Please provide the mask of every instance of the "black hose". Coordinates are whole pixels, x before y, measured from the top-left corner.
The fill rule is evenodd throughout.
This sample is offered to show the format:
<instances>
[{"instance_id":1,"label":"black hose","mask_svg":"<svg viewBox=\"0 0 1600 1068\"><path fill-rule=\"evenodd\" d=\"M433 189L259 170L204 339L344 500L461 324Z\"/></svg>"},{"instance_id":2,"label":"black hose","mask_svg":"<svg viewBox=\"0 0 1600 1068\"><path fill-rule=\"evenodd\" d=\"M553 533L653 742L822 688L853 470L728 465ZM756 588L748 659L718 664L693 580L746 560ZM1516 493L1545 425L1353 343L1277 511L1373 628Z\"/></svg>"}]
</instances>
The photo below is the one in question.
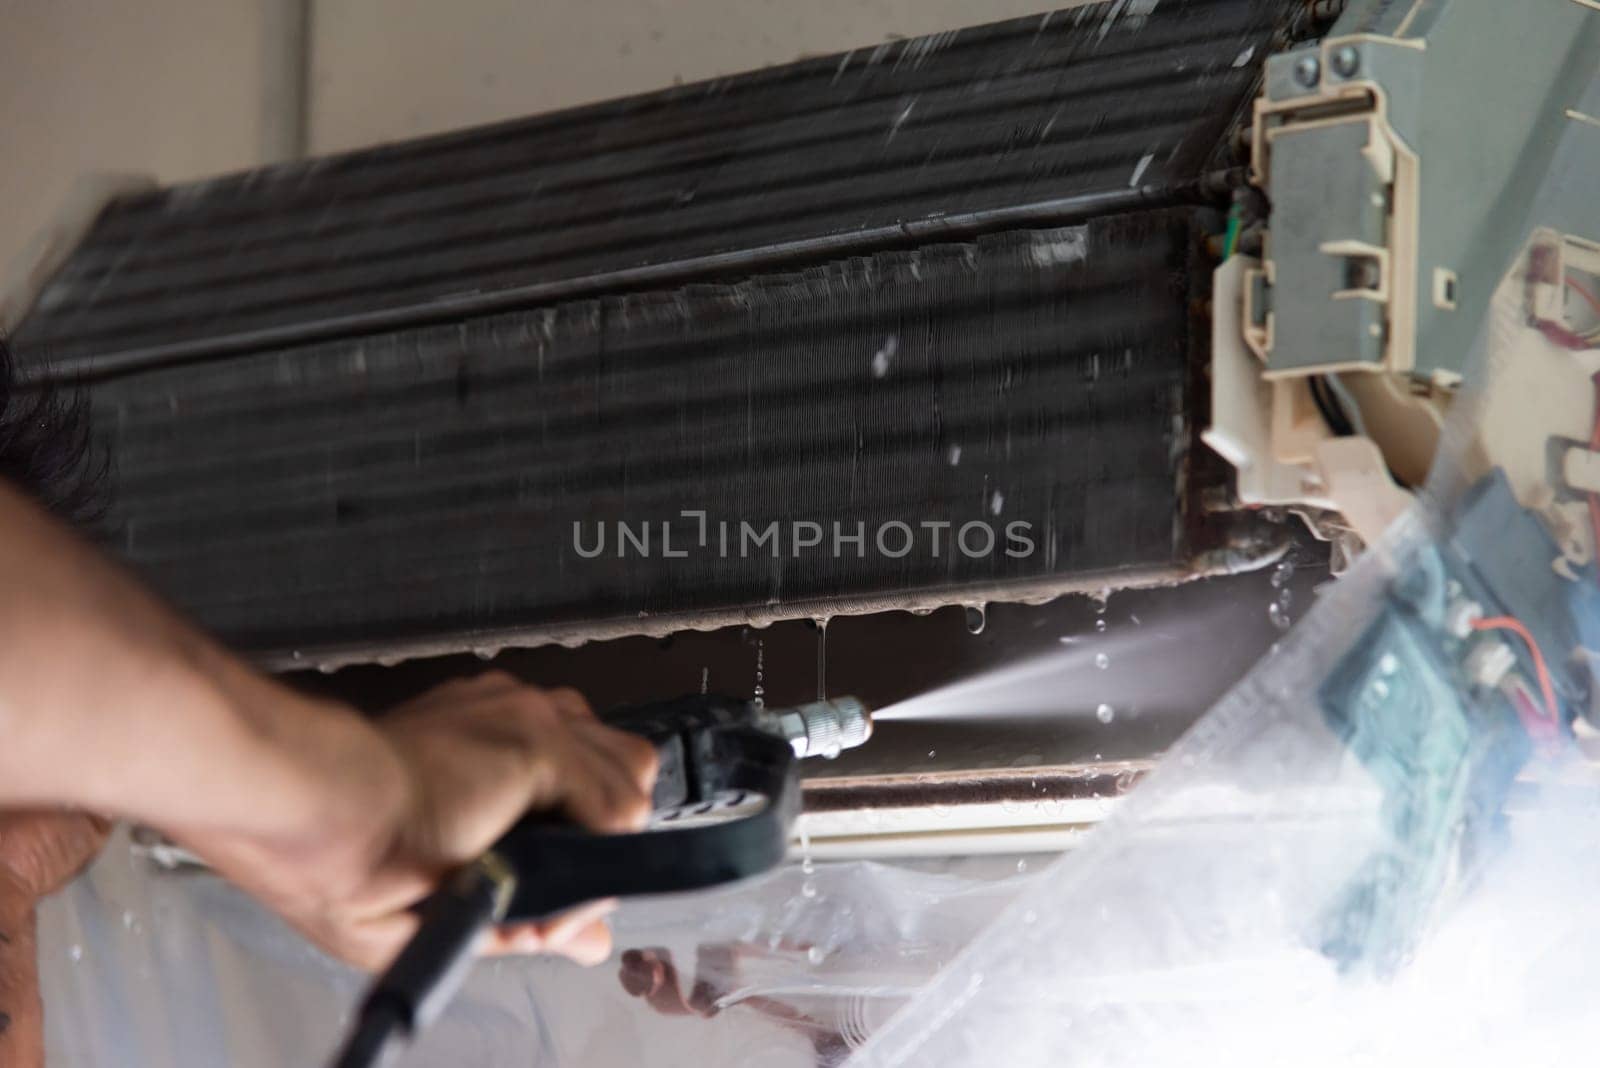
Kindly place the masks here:
<instances>
[{"instance_id":1,"label":"black hose","mask_svg":"<svg viewBox=\"0 0 1600 1068\"><path fill-rule=\"evenodd\" d=\"M388 969L375 980L358 1011L355 1026L332 1064L333 1068L378 1068L438 1014L466 978L480 934L504 918L517 882L511 868L493 851L458 872L423 905L419 928Z\"/></svg>"},{"instance_id":2,"label":"black hose","mask_svg":"<svg viewBox=\"0 0 1600 1068\"><path fill-rule=\"evenodd\" d=\"M1355 434L1355 429L1349 417L1327 383L1322 376L1312 376L1309 380L1310 393L1319 412L1331 431L1338 437L1347 437Z\"/></svg>"},{"instance_id":3,"label":"black hose","mask_svg":"<svg viewBox=\"0 0 1600 1068\"><path fill-rule=\"evenodd\" d=\"M378 1068L387 1063L409 1035L403 1014L393 1002L366 1003L361 1008L354 1028L348 1036L344 1045L331 1063L331 1068Z\"/></svg>"}]
</instances>

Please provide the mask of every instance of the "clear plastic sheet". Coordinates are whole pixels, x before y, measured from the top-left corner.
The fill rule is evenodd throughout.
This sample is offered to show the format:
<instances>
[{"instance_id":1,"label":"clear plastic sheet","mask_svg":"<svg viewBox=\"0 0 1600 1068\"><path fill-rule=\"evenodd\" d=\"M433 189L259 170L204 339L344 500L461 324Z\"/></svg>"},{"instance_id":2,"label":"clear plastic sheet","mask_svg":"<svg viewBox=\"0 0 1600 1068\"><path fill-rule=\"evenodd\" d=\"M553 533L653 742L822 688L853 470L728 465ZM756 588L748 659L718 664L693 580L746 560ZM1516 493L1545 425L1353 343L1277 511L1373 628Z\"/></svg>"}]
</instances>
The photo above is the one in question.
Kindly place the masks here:
<instances>
[{"instance_id":1,"label":"clear plastic sheet","mask_svg":"<svg viewBox=\"0 0 1600 1068\"><path fill-rule=\"evenodd\" d=\"M780 1066L837 1063L914 995L1033 878L1016 858L984 857L907 867L861 862L794 865L749 883L705 894L629 902L612 920L617 951L610 962L590 970L548 958L481 961L457 1001L402 1061L403 1068L527 1065ZM245 897L207 873L161 870L119 836L92 870L42 910L42 969L51 1065L184 1068L227 1064L244 1068L323 1063L335 1047L364 984L363 977L326 959ZM634 977L653 972L659 988L651 995Z\"/></svg>"},{"instance_id":2,"label":"clear plastic sheet","mask_svg":"<svg viewBox=\"0 0 1600 1068\"><path fill-rule=\"evenodd\" d=\"M913 1004L848 1063L855 1066L1070 1063L1074 1066L1240 1064L1556 1063L1544 1054L1586 1048L1594 1018L1582 979L1600 947L1600 921L1590 903L1600 865L1600 812L1592 788L1522 798L1502 847L1478 869L1455 874L1417 919L1416 940L1392 976L1351 976L1325 949L1331 912L1385 839L1378 783L1324 724L1311 693L1372 614L1388 560L1406 567L1424 537L1410 522L1387 547L1335 587L1295 634L1196 729L1085 846L1063 858Z\"/></svg>"},{"instance_id":3,"label":"clear plastic sheet","mask_svg":"<svg viewBox=\"0 0 1600 1068\"><path fill-rule=\"evenodd\" d=\"M1360 863L1361 820L1329 819L1271 804L1263 811L1168 822L1160 809L1202 799L1177 774L1158 784L1100 837L1099 846L1069 858L853 1060L850 1065L1072 1064L1076 1066L1234 1064L1338 1065L1564 1063L1590 1047L1595 1016L1589 979L1600 943L1592 896L1600 870L1600 840L1591 798L1574 810L1542 805L1517 823L1507 850L1460 890L1418 952L1389 981L1352 980L1316 949L1313 933L1329 897Z\"/></svg>"},{"instance_id":4,"label":"clear plastic sheet","mask_svg":"<svg viewBox=\"0 0 1600 1068\"><path fill-rule=\"evenodd\" d=\"M1285 644L1176 747L1137 792L1079 849L1065 857L912 1006L879 1034L851 1064L1189 1064L1216 1059L1242 1057L1241 1063L1272 1063L1303 1050L1303 1024L1277 1010L1314 1002L1336 983L1335 969L1315 948L1315 930L1334 888L1354 873L1380 840L1378 787L1323 723L1306 691L1305 679L1325 673L1372 615L1378 577L1369 567L1339 583Z\"/></svg>"}]
</instances>

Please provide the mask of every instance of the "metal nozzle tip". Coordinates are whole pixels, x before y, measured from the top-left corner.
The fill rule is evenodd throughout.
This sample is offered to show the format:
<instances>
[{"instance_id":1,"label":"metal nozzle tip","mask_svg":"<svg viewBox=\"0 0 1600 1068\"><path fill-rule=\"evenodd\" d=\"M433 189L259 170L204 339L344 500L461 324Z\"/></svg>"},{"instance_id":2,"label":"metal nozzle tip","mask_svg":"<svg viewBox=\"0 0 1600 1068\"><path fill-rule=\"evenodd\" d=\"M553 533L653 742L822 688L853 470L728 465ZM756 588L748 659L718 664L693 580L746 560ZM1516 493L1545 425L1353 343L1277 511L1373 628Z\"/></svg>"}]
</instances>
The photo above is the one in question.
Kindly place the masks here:
<instances>
[{"instance_id":1,"label":"metal nozzle tip","mask_svg":"<svg viewBox=\"0 0 1600 1068\"><path fill-rule=\"evenodd\" d=\"M778 713L785 737L790 741L797 757L836 756L843 750L860 746L870 738L872 731L871 715L866 706L853 696L807 703Z\"/></svg>"}]
</instances>

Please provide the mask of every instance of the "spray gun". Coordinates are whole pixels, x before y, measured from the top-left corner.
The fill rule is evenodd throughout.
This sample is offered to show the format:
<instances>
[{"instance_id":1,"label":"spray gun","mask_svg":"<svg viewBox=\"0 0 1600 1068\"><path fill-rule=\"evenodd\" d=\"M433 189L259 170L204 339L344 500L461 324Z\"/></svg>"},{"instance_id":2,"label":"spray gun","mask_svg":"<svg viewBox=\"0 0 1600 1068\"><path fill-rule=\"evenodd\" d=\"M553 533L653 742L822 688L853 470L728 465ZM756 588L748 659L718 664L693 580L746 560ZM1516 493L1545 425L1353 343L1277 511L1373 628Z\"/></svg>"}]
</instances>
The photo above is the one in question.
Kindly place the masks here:
<instances>
[{"instance_id":1,"label":"spray gun","mask_svg":"<svg viewBox=\"0 0 1600 1068\"><path fill-rule=\"evenodd\" d=\"M479 934L493 924L546 918L590 900L707 888L762 873L783 861L799 804L795 759L831 755L864 744L873 730L869 712L858 699L847 697L773 710L748 700L701 695L614 710L601 716L608 725L637 734L653 743L661 760L648 827L640 833L598 835L540 813L529 813L476 862L460 870L422 906L420 930L366 995L346 1045L333 1063L336 1068L368 1068L382 1063L437 1016L465 978Z\"/></svg>"}]
</instances>

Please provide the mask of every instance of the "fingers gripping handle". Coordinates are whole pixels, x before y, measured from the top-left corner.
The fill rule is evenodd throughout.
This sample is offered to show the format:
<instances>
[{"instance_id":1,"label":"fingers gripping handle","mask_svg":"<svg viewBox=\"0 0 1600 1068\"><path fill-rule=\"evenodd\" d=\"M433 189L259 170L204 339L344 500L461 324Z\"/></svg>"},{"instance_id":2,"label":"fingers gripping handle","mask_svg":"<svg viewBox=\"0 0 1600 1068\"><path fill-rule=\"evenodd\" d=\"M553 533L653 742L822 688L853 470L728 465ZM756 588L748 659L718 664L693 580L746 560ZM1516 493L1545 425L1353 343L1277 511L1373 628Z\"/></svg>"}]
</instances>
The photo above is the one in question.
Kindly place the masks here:
<instances>
[{"instance_id":1,"label":"fingers gripping handle","mask_svg":"<svg viewBox=\"0 0 1600 1068\"><path fill-rule=\"evenodd\" d=\"M783 861L798 803L791 748L783 739L743 725L699 724L693 730L653 736L663 767L654 802L656 815L649 830L621 835L595 834L569 824L531 817L518 823L494 846L520 876L507 918L514 921L544 918L592 899L701 889L762 873Z\"/></svg>"},{"instance_id":2,"label":"fingers gripping handle","mask_svg":"<svg viewBox=\"0 0 1600 1068\"><path fill-rule=\"evenodd\" d=\"M870 735L870 717L860 702L847 698L786 711L769 711L742 700L703 695L611 712L604 721L652 741L661 760L652 802L655 814L650 831L602 836L537 813L520 820L485 856L459 874L424 906L421 929L365 999L356 1028L334 1068L365 1068L382 1063L400 1041L407 1041L440 1010L464 978L478 934L493 923L542 919L590 900L705 888L760 874L783 861L799 800L793 765L797 756L858 745Z\"/></svg>"},{"instance_id":3,"label":"fingers gripping handle","mask_svg":"<svg viewBox=\"0 0 1600 1068\"><path fill-rule=\"evenodd\" d=\"M386 1063L405 1044L440 1013L465 979L477 940L484 931L505 918L517 884L511 867L492 850L457 873L424 905L418 932L370 989L359 1010L356 1028L333 1063L334 1068L372 1068Z\"/></svg>"}]
</instances>

